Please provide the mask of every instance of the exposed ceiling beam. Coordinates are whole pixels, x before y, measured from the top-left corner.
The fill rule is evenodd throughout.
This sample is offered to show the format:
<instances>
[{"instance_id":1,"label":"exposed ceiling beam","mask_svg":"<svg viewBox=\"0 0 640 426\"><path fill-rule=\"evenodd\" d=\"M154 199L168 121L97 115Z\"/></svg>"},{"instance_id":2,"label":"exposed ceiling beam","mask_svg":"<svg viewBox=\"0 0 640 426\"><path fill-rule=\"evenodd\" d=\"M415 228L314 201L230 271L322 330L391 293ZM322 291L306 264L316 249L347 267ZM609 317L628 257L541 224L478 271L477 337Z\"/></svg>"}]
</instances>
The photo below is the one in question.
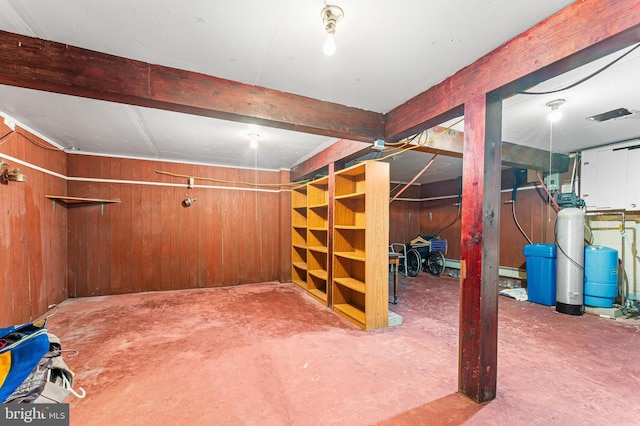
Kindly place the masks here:
<instances>
[{"instance_id":1,"label":"exposed ceiling beam","mask_svg":"<svg viewBox=\"0 0 640 426\"><path fill-rule=\"evenodd\" d=\"M333 144L315 155L295 166L291 170L291 180L294 181L298 180L317 170L324 168L330 163L334 163L338 161L349 161L349 159L356 158L364 154L362 152L371 152L371 144L363 142L342 139Z\"/></svg>"},{"instance_id":2,"label":"exposed ceiling beam","mask_svg":"<svg viewBox=\"0 0 640 426\"><path fill-rule=\"evenodd\" d=\"M549 171L550 156L548 151L537 149L502 141L501 160L503 165L534 170ZM444 127L436 126L426 131L426 136L422 140L433 141L411 150L435 154L442 154L454 157L461 158L463 153L464 139L464 133L453 129L446 130ZM553 153L551 156L551 172L566 172L569 168L570 158L564 154Z\"/></svg>"},{"instance_id":3,"label":"exposed ceiling beam","mask_svg":"<svg viewBox=\"0 0 640 426\"><path fill-rule=\"evenodd\" d=\"M635 0L602 0L598 1L578 1L516 37L452 76L387 113L386 140L397 140L419 132L460 114L465 102L480 95L498 90L503 97L575 68L593 60L640 41L640 4Z\"/></svg>"},{"instance_id":4,"label":"exposed ceiling beam","mask_svg":"<svg viewBox=\"0 0 640 426\"><path fill-rule=\"evenodd\" d=\"M0 31L0 56L3 64L0 68L0 84L9 85L95 99L148 107L241 122L248 122L278 128L314 134L372 142L384 138L384 118L382 114L256 86L249 85L193 72L161 66L26 36Z\"/></svg>"}]
</instances>

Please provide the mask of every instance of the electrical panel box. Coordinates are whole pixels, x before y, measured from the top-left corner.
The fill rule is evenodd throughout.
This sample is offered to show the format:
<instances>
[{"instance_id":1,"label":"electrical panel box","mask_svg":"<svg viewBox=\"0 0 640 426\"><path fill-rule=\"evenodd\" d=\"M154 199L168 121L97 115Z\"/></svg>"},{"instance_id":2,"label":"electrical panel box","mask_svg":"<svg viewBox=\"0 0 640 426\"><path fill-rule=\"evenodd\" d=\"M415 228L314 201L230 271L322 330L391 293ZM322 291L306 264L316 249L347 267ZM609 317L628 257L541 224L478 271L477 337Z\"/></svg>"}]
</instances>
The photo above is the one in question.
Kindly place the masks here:
<instances>
[{"instance_id":1,"label":"electrical panel box","mask_svg":"<svg viewBox=\"0 0 640 426\"><path fill-rule=\"evenodd\" d=\"M545 186L546 184L548 190L551 191L556 191L560 190L560 174L558 173L553 173L548 175L544 178Z\"/></svg>"}]
</instances>

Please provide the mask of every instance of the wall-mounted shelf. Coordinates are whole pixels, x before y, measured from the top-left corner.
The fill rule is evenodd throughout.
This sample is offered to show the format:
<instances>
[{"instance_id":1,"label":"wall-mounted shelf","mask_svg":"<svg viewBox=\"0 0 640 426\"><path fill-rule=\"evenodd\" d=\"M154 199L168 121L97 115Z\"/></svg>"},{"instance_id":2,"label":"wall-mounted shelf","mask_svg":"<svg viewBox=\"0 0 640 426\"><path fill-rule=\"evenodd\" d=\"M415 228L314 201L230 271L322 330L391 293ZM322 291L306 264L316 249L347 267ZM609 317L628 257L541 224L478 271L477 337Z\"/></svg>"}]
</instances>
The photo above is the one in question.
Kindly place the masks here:
<instances>
[{"instance_id":1,"label":"wall-mounted shelf","mask_svg":"<svg viewBox=\"0 0 640 426\"><path fill-rule=\"evenodd\" d=\"M101 204L101 214L104 214L104 204L119 203L121 202L121 200L115 199L105 199L95 198L77 197L67 196L49 195L45 195L45 197L52 200L52 207L55 211L55 207L56 201L66 207L70 207L90 205Z\"/></svg>"}]
</instances>

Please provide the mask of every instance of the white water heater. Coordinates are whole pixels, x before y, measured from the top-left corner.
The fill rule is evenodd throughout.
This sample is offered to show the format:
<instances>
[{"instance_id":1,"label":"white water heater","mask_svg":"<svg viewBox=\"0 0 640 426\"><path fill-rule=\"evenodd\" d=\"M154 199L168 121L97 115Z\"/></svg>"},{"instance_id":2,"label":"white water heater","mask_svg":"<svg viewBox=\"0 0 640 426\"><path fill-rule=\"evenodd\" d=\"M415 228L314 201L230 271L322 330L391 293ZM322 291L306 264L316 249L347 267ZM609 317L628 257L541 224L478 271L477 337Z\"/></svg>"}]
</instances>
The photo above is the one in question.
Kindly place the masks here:
<instances>
[{"instance_id":1,"label":"white water heater","mask_svg":"<svg viewBox=\"0 0 640 426\"><path fill-rule=\"evenodd\" d=\"M556 274L556 311L572 315L582 315L584 311L583 305L584 295L584 234L585 212L577 208L564 208L558 213L556 224L557 265Z\"/></svg>"}]
</instances>

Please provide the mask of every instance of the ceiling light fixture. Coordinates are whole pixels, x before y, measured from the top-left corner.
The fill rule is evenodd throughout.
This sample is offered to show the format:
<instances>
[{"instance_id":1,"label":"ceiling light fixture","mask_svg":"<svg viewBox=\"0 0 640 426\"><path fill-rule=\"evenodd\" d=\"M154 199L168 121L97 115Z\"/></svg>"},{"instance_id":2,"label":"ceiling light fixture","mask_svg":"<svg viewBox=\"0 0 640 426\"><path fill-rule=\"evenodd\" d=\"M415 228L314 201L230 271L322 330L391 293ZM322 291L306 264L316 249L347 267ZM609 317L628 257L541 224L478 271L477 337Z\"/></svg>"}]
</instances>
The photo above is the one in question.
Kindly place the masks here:
<instances>
[{"instance_id":1,"label":"ceiling light fixture","mask_svg":"<svg viewBox=\"0 0 640 426\"><path fill-rule=\"evenodd\" d=\"M260 136L259 130L260 131L259 127L256 125L250 125L248 135L250 142L250 147L254 149L256 149L258 145L258 140Z\"/></svg>"},{"instance_id":2,"label":"ceiling light fixture","mask_svg":"<svg viewBox=\"0 0 640 426\"><path fill-rule=\"evenodd\" d=\"M547 103L546 106L550 108L551 110L548 115L548 120L553 123L558 121L562 118L562 113L559 109L560 106L565 103L565 99L556 99L558 100L554 100Z\"/></svg>"},{"instance_id":3,"label":"ceiling light fixture","mask_svg":"<svg viewBox=\"0 0 640 426\"><path fill-rule=\"evenodd\" d=\"M335 35L337 22L338 22L343 18L344 14L343 10L339 7L334 5L328 5L322 9L321 15L327 35L323 48L325 55L332 56L336 50Z\"/></svg>"},{"instance_id":4,"label":"ceiling light fixture","mask_svg":"<svg viewBox=\"0 0 640 426\"><path fill-rule=\"evenodd\" d=\"M255 136L250 139L250 147L254 149L256 149L258 145L257 138L258 135L253 135L251 136Z\"/></svg>"}]
</instances>

